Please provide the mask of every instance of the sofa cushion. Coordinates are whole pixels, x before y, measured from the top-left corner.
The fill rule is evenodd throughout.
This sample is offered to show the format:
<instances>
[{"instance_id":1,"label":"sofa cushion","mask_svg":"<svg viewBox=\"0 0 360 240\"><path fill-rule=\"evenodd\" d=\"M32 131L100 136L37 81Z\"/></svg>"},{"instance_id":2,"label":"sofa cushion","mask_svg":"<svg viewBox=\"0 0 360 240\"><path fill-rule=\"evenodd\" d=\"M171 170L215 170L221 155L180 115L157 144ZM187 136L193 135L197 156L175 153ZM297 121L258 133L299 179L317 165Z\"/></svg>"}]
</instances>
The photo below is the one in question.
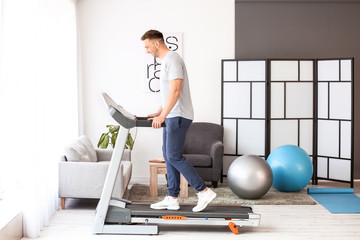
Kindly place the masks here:
<instances>
[{"instance_id":1,"label":"sofa cushion","mask_svg":"<svg viewBox=\"0 0 360 240\"><path fill-rule=\"evenodd\" d=\"M97 160L97 156L94 148L91 143L90 139L86 136L85 135L81 136L76 140L64 149L65 150L64 154L67 160L67 161L78 162L96 162Z\"/></svg>"},{"instance_id":2,"label":"sofa cushion","mask_svg":"<svg viewBox=\"0 0 360 240\"><path fill-rule=\"evenodd\" d=\"M90 157L90 161L92 162L96 162L97 160L97 155L95 150L90 140L86 135L83 135L79 137L79 141L83 144L87 151Z\"/></svg>"},{"instance_id":3,"label":"sofa cushion","mask_svg":"<svg viewBox=\"0 0 360 240\"><path fill-rule=\"evenodd\" d=\"M212 165L212 160L210 156L211 155L195 154L183 154L184 157L195 167L211 167Z\"/></svg>"}]
</instances>

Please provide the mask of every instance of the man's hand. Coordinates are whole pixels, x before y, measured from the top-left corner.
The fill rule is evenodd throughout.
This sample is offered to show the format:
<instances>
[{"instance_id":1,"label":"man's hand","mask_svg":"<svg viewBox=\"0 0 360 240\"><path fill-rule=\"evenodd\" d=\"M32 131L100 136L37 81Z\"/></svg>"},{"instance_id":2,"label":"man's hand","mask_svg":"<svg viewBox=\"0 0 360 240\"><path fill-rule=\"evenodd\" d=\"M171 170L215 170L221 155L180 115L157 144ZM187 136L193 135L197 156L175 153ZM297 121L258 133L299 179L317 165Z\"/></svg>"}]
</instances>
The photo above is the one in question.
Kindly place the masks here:
<instances>
[{"instance_id":1,"label":"man's hand","mask_svg":"<svg viewBox=\"0 0 360 240\"><path fill-rule=\"evenodd\" d=\"M161 128L162 123L165 121L165 118L160 115L160 116L155 117L147 119L150 120L152 120L152 127L156 129L157 128Z\"/></svg>"}]
</instances>

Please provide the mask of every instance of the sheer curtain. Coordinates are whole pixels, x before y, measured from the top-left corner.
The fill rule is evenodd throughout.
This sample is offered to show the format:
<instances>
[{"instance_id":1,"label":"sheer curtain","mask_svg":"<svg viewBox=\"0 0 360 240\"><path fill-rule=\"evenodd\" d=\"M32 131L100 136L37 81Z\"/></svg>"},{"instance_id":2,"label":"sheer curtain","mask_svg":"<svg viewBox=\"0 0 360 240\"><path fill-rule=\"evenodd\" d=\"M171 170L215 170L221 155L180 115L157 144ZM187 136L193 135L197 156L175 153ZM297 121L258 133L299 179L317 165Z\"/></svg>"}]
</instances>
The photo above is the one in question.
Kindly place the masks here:
<instances>
[{"instance_id":1,"label":"sheer curtain","mask_svg":"<svg viewBox=\"0 0 360 240\"><path fill-rule=\"evenodd\" d=\"M22 200L24 235L31 238L37 237L43 227L47 225L51 217L58 208L58 172L57 168L60 154L64 146L78 134L78 92L77 69L77 40L76 17L76 0L0 0L2 4L1 51L0 114L1 178L2 188L10 189L17 185L20 186L20 196Z\"/></svg>"}]
</instances>

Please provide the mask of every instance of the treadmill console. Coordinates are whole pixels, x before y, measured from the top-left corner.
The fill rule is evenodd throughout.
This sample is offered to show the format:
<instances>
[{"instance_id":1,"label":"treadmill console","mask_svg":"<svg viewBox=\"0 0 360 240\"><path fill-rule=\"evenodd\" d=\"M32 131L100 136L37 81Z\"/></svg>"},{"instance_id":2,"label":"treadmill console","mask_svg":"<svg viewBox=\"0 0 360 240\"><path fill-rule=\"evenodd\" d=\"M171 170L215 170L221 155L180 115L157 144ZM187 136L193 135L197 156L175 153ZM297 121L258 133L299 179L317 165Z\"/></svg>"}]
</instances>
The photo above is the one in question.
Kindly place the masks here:
<instances>
[{"instance_id":1,"label":"treadmill console","mask_svg":"<svg viewBox=\"0 0 360 240\"><path fill-rule=\"evenodd\" d=\"M152 120L148 120L148 117L135 117L135 115L131 114L124 109L124 108L119 105L104 92L103 91L102 95L105 102L108 107L108 111L115 121L119 123L122 127L124 127L128 129L135 127L152 127ZM165 123L163 123L161 127L165 127Z\"/></svg>"}]
</instances>

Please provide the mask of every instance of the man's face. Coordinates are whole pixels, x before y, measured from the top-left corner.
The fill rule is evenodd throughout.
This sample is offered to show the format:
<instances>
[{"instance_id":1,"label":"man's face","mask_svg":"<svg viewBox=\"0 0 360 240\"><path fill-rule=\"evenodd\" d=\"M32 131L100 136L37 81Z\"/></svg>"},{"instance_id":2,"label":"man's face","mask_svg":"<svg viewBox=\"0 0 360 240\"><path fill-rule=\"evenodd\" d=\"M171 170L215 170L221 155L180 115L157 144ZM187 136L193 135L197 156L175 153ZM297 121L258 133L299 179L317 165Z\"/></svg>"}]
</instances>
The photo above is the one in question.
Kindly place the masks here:
<instances>
[{"instance_id":1,"label":"man's face","mask_svg":"<svg viewBox=\"0 0 360 240\"><path fill-rule=\"evenodd\" d=\"M145 47L147 53L150 53L154 58L158 57L158 47L156 45L156 40L153 40L145 39L144 43Z\"/></svg>"}]
</instances>

